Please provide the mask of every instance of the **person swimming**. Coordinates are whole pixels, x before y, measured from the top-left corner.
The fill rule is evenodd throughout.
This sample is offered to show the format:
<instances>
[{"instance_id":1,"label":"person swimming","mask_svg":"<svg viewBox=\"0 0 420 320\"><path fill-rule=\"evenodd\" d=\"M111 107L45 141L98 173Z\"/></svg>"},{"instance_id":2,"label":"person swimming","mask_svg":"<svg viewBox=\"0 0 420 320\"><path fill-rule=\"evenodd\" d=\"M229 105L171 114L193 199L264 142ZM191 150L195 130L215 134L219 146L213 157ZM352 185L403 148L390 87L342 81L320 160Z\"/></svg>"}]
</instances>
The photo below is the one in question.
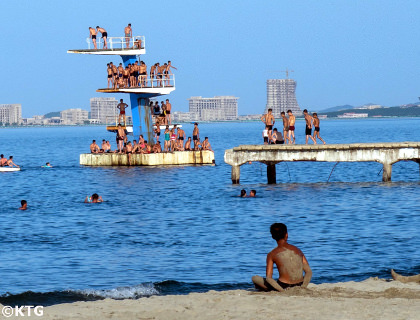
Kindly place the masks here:
<instances>
[{"instance_id":1,"label":"person swimming","mask_svg":"<svg viewBox=\"0 0 420 320\"><path fill-rule=\"evenodd\" d=\"M242 189L240 195L240 197L246 197L247 196L246 191L245 189Z\"/></svg>"},{"instance_id":2,"label":"person swimming","mask_svg":"<svg viewBox=\"0 0 420 320\"><path fill-rule=\"evenodd\" d=\"M85 201L83 202L88 203L98 203L103 202L103 201L102 197L95 193L93 194L91 195L93 196L86 196Z\"/></svg>"}]
</instances>

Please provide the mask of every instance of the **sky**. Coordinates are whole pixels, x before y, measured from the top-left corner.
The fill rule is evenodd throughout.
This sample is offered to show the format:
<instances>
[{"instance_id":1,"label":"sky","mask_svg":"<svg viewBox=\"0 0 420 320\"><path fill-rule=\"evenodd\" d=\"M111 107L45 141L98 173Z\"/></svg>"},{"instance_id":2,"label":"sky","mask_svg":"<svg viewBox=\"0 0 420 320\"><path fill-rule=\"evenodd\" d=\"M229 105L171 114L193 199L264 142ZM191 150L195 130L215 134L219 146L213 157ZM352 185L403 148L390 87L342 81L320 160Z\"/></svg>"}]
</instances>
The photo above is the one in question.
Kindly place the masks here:
<instances>
[{"instance_id":1,"label":"sky","mask_svg":"<svg viewBox=\"0 0 420 320\"><path fill-rule=\"evenodd\" d=\"M175 68L176 90L168 96L175 111L188 111L188 98L195 96L211 97L221 95L232 95L238 97L238 114L262 114L266 103L266 79L285 79L284 69L294 70L288 76L297 82L296 95L300 107L315 111L346 104L358 106L368 103L394 106L418 101L420 94L419 76L420 62L419 55L420 1L357 0L313 1L293 0L219 1L191 1L187 0L173 1L124 1L92 0L88 2L76 0L59 1L36 0L2 0L0 4L0 58L3 75L0 79L0 104L21 103L23 118L71 108L90 109L90 97L129 97L124 95L96 93L96 89L107 86L106 62L122 63L120 57L68 54L66 50L87 48L88 27L104 26L110 36L123 36L123 29L128 23L132 23L133 35L144 35L146 39L146 54L141 56L149 68L153 63L171 61Z\"/></svg>"}]
</instances>

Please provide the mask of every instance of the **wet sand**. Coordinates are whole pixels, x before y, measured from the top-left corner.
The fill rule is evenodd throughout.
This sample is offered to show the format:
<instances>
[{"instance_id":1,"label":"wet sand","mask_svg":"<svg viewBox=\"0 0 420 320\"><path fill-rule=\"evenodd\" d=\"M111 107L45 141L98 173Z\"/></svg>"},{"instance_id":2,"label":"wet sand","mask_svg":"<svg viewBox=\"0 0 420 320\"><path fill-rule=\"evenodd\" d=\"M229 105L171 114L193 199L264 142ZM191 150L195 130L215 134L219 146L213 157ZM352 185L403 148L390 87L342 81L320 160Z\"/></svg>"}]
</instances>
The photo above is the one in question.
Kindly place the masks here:
<instances>
[{"instance_id":1,"label":"wet sand","mask_svg":"<svg viewBox=\"0 0 420 320\"><path fill-rule=\"evenodd\" d=\"M314 285L310 284L308 289L292 288L281 293L275 292L264 293L253 291L238 290L217 292L197 293L186 295L156 296L134 300L114 300L108 299L92 302L80 302L56 305L44 308L44 316L36 319L160 319L164 320L181 319L309 319L419 319L420 311L420 284L370 278L364 281Z\"/></svg>"}]
</instances>

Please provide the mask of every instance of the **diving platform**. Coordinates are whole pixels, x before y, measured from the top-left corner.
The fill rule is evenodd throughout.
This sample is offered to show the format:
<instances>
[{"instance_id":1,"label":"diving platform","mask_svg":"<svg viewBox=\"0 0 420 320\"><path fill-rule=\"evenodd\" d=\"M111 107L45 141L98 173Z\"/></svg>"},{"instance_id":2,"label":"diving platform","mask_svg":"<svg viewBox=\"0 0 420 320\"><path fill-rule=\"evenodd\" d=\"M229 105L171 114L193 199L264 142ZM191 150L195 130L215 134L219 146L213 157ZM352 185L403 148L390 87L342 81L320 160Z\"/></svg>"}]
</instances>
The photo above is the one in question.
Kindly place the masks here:
<instances>
[{"instance_id":1,"label":"diving platform","mask_svg":"<svg viewBox=\"0 0 420 320\"><path fill-rule=\"evenodd\" d=\"M92 48L92 42L91 38L87 38L86 40L88 47L87 49L80 49L68 50L67 53L87 54L96 55L109 55L132 56L141 55L146 54L145 43L145 36L136 36L131 38L121 37L108 37L107 39L108 49L103 49L104 44L102 38L97 37L97 49ZM127 44L127 39L128 41L128 47Z\"/></svg>"},{"instance_id":2,"label":"diving platform","mask_svg":"<svg viewBox=\"0 0 420 320\"><path fill-rule=\"evenodd\" d=\"M84 154L80 154L80 164L87 166L150 166L173 165L210 165L215 164L214 153L208 150L202 150L198 151L178 151L161 153L139 154L131 154L131 165L127 154L111 153L104 153L96 154L90 153Z\"/></svg>"},{"instance_id":3,"label":"diving platform","mask_svg":"<svg viewBox=\"0 0 420 320\"><path fill-rule=\"evenodd\" d=\"M232 166L231 173L231 179L233 184L238 184L240 179L240 166L246 163L255 161L263 163L267 165L267 177L268 183L276 183L276 164L285 161L309 161L332 162L380 162L383 166L383 170L382 181L386 182L391 181L392 167L393 164L400 161L414 161L420 164L420 142L391 142L389 143L366 143L344 144L313 145L242 145L225 151L224 157L224 161L228 164Z\"/></svg>"}]
</instances>

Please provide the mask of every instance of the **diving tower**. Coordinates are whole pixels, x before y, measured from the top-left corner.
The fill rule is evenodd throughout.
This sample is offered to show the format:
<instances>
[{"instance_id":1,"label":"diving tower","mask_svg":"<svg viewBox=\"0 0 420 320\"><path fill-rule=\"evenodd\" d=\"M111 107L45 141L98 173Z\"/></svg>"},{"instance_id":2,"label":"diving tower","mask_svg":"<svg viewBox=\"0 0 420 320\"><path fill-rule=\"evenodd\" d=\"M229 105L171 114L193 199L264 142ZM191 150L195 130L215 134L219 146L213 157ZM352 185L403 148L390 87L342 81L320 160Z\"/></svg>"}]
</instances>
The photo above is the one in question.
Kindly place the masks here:
<instances>
[{"instance_id":1,"label":"diving tower","mask_svg":"<svg viewBox=\"0 0 420 320\"><path fill-rule=\"evenodd\" d=\"M147 72L145 81L141 81L138 87L115 88L100 88L95 91L105 93L126 93L130 95L130 104L132 116L133 128L133 135L138 137L141 133L149 141L153 141L153 126L151 110L149 106L151 98L157 97L162 95L166 95L175 90L175 77L172 73L167 75L162 74L160 78L156 78L151 79L148 72ZM101 38L97 39L97 49L92 49L90 38L87 38L88 49L82 49L68 50L67 53L114 56L119 55L121 58L125 67L140 60L140 56L146 53L146 44L144 36L136 36L128 39L125 37L107 37L108 49L103 49L103 43Z\"/></svg>"}]
</instances>

